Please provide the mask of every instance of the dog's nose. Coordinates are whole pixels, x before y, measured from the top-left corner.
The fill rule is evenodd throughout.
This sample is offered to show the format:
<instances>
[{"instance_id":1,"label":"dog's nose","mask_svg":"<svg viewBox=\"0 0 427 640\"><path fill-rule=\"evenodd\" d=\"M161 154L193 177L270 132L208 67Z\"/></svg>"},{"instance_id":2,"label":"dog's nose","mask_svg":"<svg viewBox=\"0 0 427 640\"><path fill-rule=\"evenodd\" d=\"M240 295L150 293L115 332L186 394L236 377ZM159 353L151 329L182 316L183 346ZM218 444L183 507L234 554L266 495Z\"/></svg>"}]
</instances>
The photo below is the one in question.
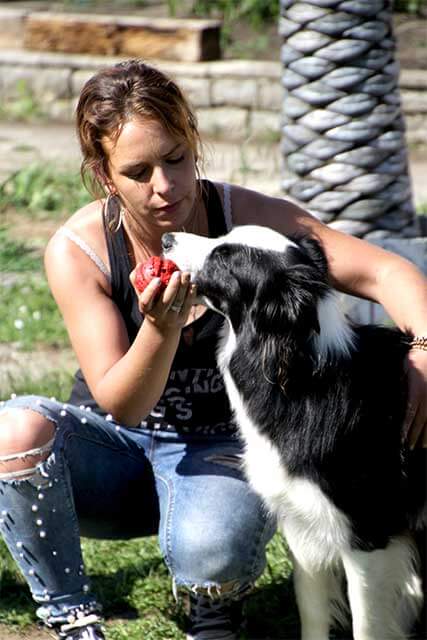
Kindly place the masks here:
<instances>
[{"instance_id":1,"label":"dog's nose","mask_svg":"<svg viewBox=\"0 0 427 640\"><path fill-rule=\"evenodd\" d=\"M175 241L174 237L172 233L166 233L164 234L163 234L161 242L163 251L166 252L170 250L171 250L175 243Z\"/></svg>"}]
</instances>

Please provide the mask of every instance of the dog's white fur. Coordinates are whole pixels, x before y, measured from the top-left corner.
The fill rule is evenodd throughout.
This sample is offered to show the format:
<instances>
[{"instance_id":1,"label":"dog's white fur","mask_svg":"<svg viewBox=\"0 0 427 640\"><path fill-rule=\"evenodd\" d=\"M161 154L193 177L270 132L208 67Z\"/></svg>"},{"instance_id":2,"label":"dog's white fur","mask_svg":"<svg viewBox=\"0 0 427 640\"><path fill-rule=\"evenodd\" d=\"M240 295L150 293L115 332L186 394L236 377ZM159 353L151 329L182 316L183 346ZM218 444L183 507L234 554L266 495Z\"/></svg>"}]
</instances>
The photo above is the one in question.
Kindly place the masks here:
<instances>
[{"instance_id":1,"label":"dog's white fur","mask_svg":"<svg viewBox=\"0 0 427 640\"><path fill-rule=\"evenodd\" d=\"M229 364L237 343L237 337L227 317L219 344L218 363L223 374L231 405L245 442L245 470L250 483L255 491L262 496L271 512L277 515L279 524L291 550L294 564L294 580L301 621L302 640L327 640L332 617L342 621L346 607L342 588L343 574L347 581L355 640L404 640L406 627L416 618L422 599L420 581L414 569L417 559L416 551L410 536L404 534L392 540L386 548L372 551L359 551L350 544L350 528L347 516L337 508L315 482L289 474L274 443L260 431L248 414L246 406L229 370ZM173 234L174 244L167 252L167 256L176 262L181 269L191 271L194 278L215 246L226 243L237 243L270 251L285 252L294 242L265 227L246 226L233 229L228 235L218 239L208 239L184 233ZM318 312L320 331L317 337L319 354L324 354L336 350L347 355L353 347L353 332L343 315L334 293L330 294L319 303Z\"/></svg>"}]
</instances>

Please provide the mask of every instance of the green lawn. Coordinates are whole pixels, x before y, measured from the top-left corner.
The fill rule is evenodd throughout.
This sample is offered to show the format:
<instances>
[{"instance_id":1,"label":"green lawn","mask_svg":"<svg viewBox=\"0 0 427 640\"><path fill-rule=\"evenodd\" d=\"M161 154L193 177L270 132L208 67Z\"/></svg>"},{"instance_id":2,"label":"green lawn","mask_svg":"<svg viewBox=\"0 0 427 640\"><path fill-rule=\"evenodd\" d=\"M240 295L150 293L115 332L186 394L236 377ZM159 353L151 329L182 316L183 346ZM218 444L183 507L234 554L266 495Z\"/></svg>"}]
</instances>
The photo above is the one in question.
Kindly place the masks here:
<instances>
[{"instance_id":1,"label":"green lawn","mask_svg":"<svg viewBox=\"0 0 427 640\"><path fill-rule=\"evenodd\" d=\"M93 587L104 607L109 640L163 640L167 638L182 640L185 617L181 607L176 604L171 593L171 581L167 570L160 556L156 538L150 538L121 542L83 540L83 553L88 573L91 578ZM296 638L296 612L289 575L291 570L285 546L281 538L277 535L268 546L268 565L254 592L249 596L247 604L248 626L248 638ZM12 561L6 548L1 543L0 552L1 589L0 594L0 623L7 624L14 628L26 629L35 622L34 606L27 588Z\"/></svg>"}]
</instances>

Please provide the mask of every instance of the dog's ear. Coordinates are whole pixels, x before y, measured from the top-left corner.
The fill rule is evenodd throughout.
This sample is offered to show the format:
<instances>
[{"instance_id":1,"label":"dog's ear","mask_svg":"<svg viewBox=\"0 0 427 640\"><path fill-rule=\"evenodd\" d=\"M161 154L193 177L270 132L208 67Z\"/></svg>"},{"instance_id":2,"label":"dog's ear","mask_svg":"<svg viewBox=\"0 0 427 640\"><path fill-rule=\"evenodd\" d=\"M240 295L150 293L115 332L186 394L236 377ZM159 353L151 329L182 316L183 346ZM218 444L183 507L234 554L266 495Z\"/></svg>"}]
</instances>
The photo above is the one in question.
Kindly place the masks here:
<instances>
[{"instance_id":1,"label":"dog's ear","mask_svg":"<svg viewBox=\"0 0 427 640\"><path fill-rule=\"evenodd\" d=\"M316 272L316 280L325 283L329 282L329 274L328 265L325 253L319 241L309 236L301 236L293 238L298 246L299 247L291 247L288 249L288 253L293 250L295 252L295 259L297 262L301 262L301 251L304 256L303 260L315 268Z\"/></svg>"},{"instance_id":2,"label":"dog's ear","mask_svg":"<svg viewBox=\"0 0 427 640\"><path fill-rule=\"evenodd\" d=\"M280 336L286 333L303 332L309 335L313 332L319 333L320 329L317 313L316 299L312 292L299 286L289 274L283 273L281 278L276 278L273 285L272 281L260 283L251 310L251 319L256 331L265 335L276 335Z\"/></svg>"}]
</instances>

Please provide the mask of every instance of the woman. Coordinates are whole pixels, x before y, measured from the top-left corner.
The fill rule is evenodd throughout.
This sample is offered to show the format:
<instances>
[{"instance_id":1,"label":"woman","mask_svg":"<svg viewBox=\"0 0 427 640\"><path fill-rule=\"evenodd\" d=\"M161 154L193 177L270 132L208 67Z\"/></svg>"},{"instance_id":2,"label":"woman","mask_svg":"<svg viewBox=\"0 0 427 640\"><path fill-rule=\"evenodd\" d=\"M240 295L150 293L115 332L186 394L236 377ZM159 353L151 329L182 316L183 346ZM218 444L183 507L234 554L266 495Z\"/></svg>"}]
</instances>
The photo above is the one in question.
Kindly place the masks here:
<instances>
[{"instance_id":1,"label":"woman","mask_svg":"<svg viewBox=\"0 0 427 640\"><path fill-rule=\"evenodd\" d=\"M219 317L195 302L196 292L188 273L176 273L163 293L156 279L140 294L133 287L136 266L150 256L160 254L162 233L179 230L218 237L232 225L263 223L287 234L306 232L319 238L327 253L333 282L340 290L381 302L399 326L418 337L427 336L427 290L425 278L407 261L354 238L333 231L290 202L229 185L213 184L199 179L200 143L194 116L177 85L154 68L132 60L101 71L84 85L77 109L77 125L83 156L83 171L105 194L72 215L48 243L45 259L48 280L67 327L80 367L69 402L65 405L45 398L19 397L6 403L0 416L1 529L9 549L25 575L43 621L62 637L74 640L98 640L104 637L99 622L99 607L85 574L80 548L80 535L121 539L158 532L161 549L173 578L174 588L190 593L189 639L237 639L243 597L264 569L266 544L274 532L274 524L242 478L239 463L241 450L214 357ZM407 358L411 392L408 415L410 444L425 446L427 413L427 351L414 347Z\"/></svg>"}]
</instances>

